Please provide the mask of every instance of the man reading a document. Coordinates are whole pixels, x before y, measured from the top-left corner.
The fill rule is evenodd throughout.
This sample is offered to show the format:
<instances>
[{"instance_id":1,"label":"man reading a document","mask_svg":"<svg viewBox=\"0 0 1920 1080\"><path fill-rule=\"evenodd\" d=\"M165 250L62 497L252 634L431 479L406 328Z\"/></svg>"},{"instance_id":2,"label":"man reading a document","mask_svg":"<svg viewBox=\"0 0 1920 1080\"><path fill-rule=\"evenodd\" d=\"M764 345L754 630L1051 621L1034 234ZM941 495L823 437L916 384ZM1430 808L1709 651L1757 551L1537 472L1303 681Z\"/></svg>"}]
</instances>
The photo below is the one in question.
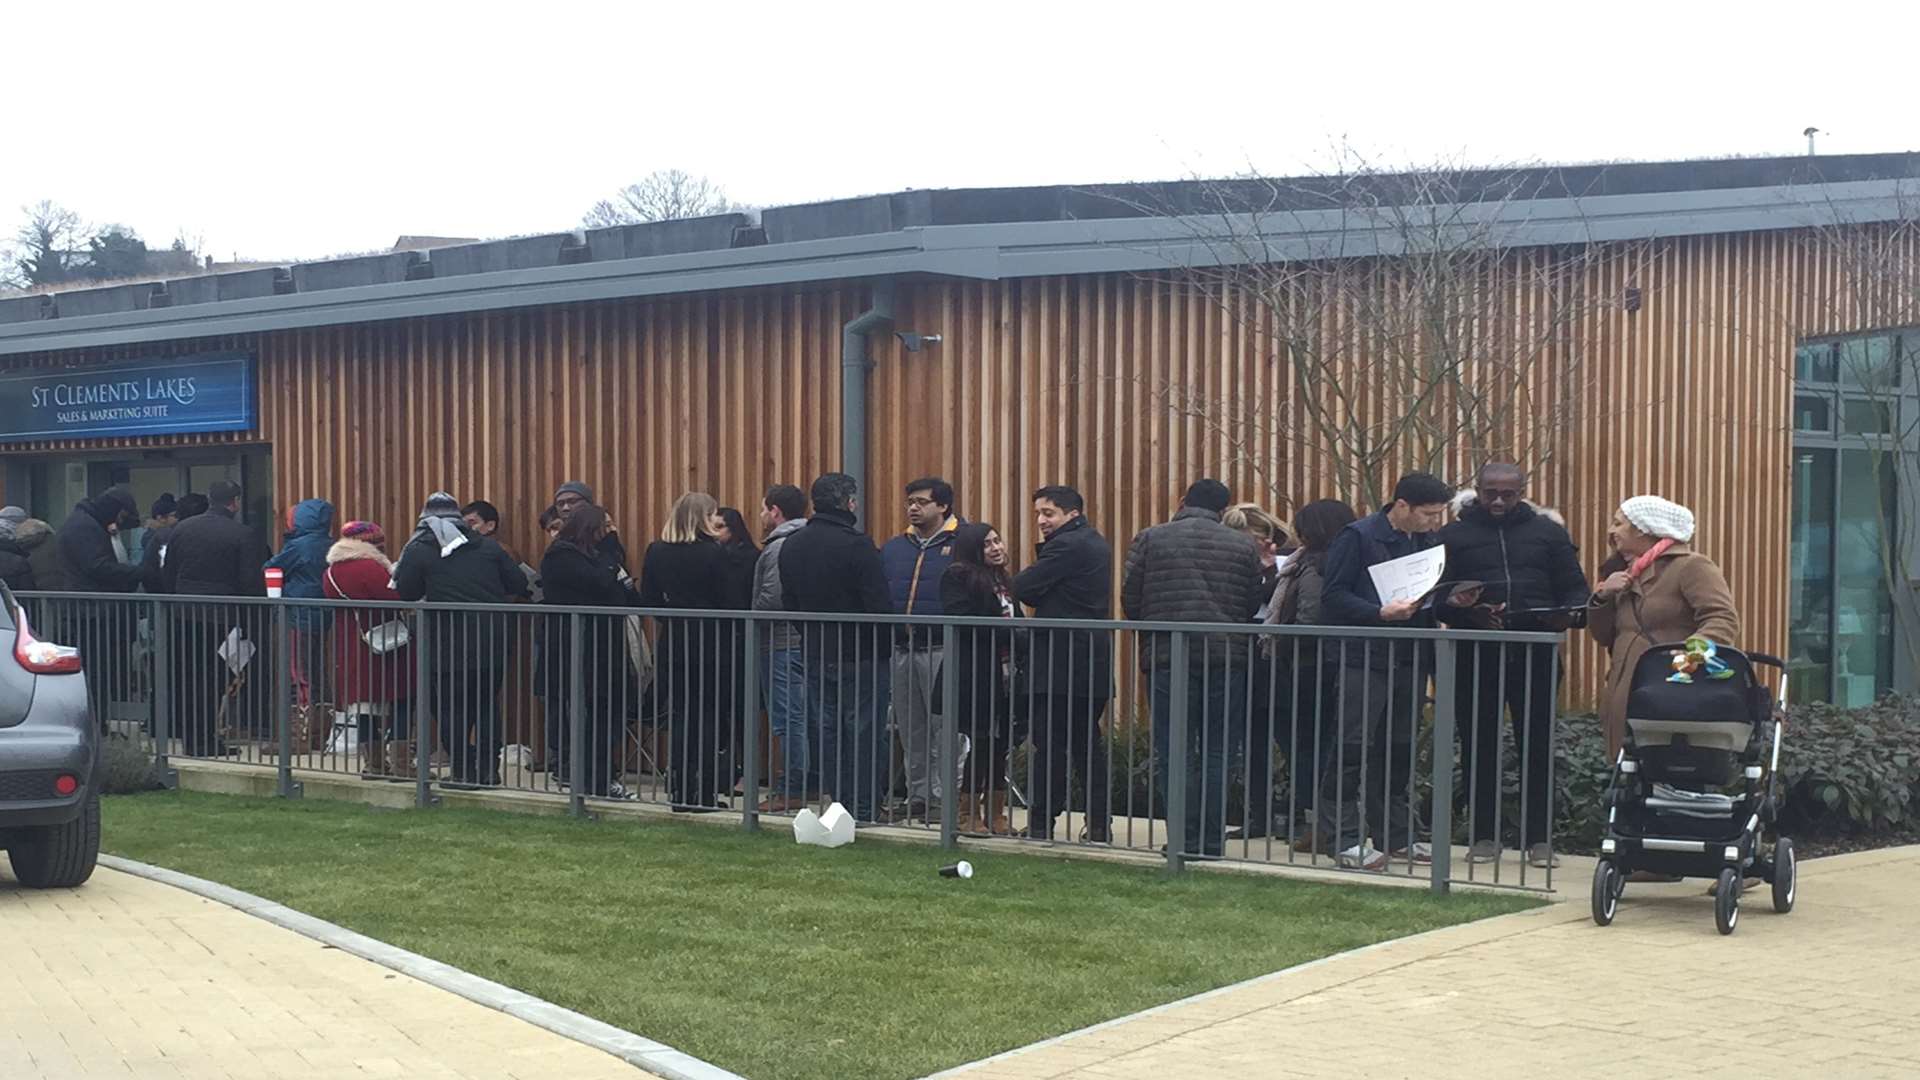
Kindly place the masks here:
<instances>
[{"instance_id":1,"label":"man reading a document","mask_svg":"<svg viewBox=\"0 0 1920 1080\"><path fill-rule=\"evenodd\" d=\"M1339 741L1328 753L1318 788L1316 831L1323 842L1331 842L1341 867L1386 870L1392 857L1430 863L1431 847L1417 838L1424 826L1416 820L1406 798L1420 700L1432 667L1429 653L1416 641L1355 638L1324 646L1338 707ZM1346 527L1332 543L1327 554L1322 612L1325 624L1347 626L1409 626L1432 621L1422 602L1443 573L1434 549L1453 491L1443 480L1424 472L1401 477L1388 506ZM1391 595L1382 596L1383 581Z\"/></svg>"}]
</instances>

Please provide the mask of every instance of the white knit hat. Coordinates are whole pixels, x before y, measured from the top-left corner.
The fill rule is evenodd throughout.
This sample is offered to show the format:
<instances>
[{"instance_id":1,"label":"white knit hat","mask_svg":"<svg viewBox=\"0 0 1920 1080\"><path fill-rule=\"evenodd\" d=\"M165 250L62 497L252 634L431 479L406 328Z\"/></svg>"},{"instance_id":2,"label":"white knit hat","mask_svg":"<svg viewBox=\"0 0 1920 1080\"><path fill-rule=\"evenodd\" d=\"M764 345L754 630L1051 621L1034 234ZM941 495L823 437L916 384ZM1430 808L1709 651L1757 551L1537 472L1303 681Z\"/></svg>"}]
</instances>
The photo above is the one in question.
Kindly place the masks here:
<instances>
[{"instance_id":1,"label":"white knit hat","mask_svg":"<svg viewBox=\"0 0 1920 1080\"><path fill-rule=\"evenodd\" d=\"M1630 498L1621 504L1620 512L1635 528L1648 535L1688 544L1694 536L1696 523L1694 514L1687 508L1664 498L1648 495Z\"/></svg>"}]
</instances>

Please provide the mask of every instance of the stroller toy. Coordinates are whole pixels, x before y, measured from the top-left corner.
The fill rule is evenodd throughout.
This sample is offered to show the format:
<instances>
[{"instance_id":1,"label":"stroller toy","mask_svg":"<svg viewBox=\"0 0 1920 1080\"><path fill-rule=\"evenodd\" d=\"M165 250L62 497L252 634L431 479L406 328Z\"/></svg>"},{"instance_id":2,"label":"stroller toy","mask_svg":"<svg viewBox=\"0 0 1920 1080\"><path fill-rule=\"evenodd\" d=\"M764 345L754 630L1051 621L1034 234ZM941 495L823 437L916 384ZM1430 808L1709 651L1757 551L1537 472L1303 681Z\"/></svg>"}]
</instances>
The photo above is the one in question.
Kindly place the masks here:
<instances>
[{"instance_id":1,"label":"stroller toy","mask_svg":"<svg viewBox=\"0 0 1920 1080\"><path fill-rule=\"evenodd\" d=\"M1770 883L1775 912L1791 912L1797 892L1797 863L1792 840L1778 834L1776 823L1781 797L1778 767L1783 734L1787 681L1784 662L1769 656L1745 653L1695 637L1683 643L1655 646L1640 658L1632 674L1627 711L1627 739L1614 767L1607 795L1607 825L1592 885L1592 918L1601 927L1613 922L1629 874L1641 870L1686 878L1716 878L1715 917L1720 934L1731 934L1737 925L1743 880L1752 875ZM1781 670L1778 692L1771 696L1755 675L1756 663ZM1737 794L1723 790L1738 783Z\"/></svg>"},{"instance_id":2,"label":"stroller toy","mask_svg":"<svg viewBox=\"0 0 1920 1080\"><path fill-rule=\"evenodd\" d=\"M1667 680L1672 683L1687 684L1693 683L1693 676L1704 669L1707 678L1715 680L1726 680L1734 677L1734 672L1718 655L1717 647L1708 639L1696 636L1686 640L1681 650L1674 653L1671 662L1674 673Z\"/></svg>"}]
</instances>

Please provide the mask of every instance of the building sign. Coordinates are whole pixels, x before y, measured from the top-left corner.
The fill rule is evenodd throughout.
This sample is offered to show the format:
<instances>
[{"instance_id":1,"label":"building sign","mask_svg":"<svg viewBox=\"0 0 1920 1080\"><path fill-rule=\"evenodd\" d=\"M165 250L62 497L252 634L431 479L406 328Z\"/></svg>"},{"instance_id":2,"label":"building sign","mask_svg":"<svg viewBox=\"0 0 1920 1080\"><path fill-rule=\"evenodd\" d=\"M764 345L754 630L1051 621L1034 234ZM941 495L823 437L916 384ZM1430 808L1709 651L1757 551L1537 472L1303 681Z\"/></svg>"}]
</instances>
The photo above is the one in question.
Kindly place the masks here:
<instances>
[{"instance_id":1,"label":"building sign","mask_svg":"<svg viewBox=\"0 0 1920 1080\"><path fill-rule=\"evenodd\" d=\"M6 442L253 430L257 425L256 357L248 352L222 352L84 368L36 368L0 373L0 442Z\"/></svg>"}]
</instances>

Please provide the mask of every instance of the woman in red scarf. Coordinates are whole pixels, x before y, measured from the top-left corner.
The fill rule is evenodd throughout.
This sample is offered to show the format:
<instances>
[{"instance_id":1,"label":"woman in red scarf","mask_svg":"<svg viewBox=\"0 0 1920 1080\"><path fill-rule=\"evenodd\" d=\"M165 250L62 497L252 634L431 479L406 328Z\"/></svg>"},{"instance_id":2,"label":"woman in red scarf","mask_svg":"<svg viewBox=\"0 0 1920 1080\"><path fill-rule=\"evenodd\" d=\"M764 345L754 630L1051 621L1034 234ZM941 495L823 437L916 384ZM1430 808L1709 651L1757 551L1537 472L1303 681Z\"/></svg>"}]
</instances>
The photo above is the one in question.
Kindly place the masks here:
<instances>
[{"instance_id":1,"label":"woman in red scarf","mask_svg":"<svg viewBox=\"0 0 1920 1080\"><path fill-rule=\"evenodd\" d=\"M1624 738L1627 701L1633 668L1649 647L1699 636L1722 645L1740 646L1741 626L1729 586L1720 568L1709 558L1690 549L1695 530L1694 515L1684 507L1651 495L1626 500L1614 517L1608 539L1628 567L1605 578L1592 599L1588 625L1590 633L1611 655L1601 701L1601 717L1611 756L1617 756Z\"/></svg>"}]
</instances>

